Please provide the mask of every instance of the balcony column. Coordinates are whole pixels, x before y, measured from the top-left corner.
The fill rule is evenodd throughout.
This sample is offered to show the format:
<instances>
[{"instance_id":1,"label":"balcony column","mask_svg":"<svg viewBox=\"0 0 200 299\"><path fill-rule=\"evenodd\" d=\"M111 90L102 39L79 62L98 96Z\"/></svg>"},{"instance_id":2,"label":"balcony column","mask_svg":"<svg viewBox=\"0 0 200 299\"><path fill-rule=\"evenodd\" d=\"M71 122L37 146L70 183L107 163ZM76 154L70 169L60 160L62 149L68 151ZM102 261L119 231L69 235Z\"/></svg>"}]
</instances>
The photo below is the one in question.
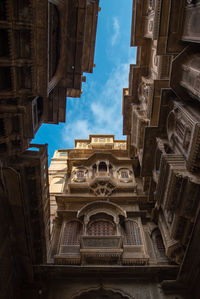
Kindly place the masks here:
<instances>
[{"instance_id":1,"label":"balcony column","mask_svg":"<svg viewBox=\"0 0 200 299\"><path fill-rule=\"evenodd\" d=\"M89 222L89 219L86 215L84 218L84 222L83 235L87 235L87 226Z\"/></svg>"},{"instance_id":2,"label":"balcony column","mask_svg":"<svg viewBox=\"0 0 200 299\"><path fill-rule=\"evenodd\" d=\"M119 227L119 218L117 215L117 218L116 216L114 220L116 224L116 230L117 236L120 236L121 235Z\"/></svg>"},{"instance_id":3,"label":"balcony column","mask_svg":"<svg viewBox=\"0 0 200 299\"><path fill-rule=\"evenodd\" d=\"M99 171L99 166L100 162L98 162L100 161L96 162L97 168L97 174Z\"/></svg>"}]
</instances>

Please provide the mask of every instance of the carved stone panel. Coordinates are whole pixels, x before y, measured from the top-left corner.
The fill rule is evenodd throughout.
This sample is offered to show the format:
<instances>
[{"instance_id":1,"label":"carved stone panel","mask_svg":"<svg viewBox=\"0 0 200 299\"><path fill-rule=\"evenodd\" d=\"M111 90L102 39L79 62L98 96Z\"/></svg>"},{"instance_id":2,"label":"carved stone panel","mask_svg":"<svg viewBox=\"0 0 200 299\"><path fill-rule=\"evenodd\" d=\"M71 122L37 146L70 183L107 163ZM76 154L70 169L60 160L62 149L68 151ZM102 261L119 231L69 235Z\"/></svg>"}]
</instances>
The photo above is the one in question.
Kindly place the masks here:
<instances>
[{"instance_id":1,"label":"carved stone panel","mask_svg":"<svg viewBox=\"0 0 200 299\"><path fill-rule=\"evenodd\" d=\"M187 41L200 43L200 20L199 16L200 12L200 1L188 0L185 9L185 16L183 28L182 40Z\"/></svg>"},{"instance_id":2,"label":"carved stone panel","mask_svg":"<svg viewBox=\"0 0 200 299\"><path fill-rule=\"evenodd\" d=\"M200 138L200 117L196 113L197 107L189 105L184 104L179 102L174 102L174 106L173 110L169 113L168 117L167 126L168 139L170 143L172 148L177 152L183 154L187 162L187 169L194 172L198 172L200 168L199 163L199 157L198 152L199 154Z\"/></svg>"},{"instance_id":3,"label":"carved stone panel","mask_svg":"<svg viewBox=\"0 0 200 299\"><path fill-rule=\"evenodd\" d=\"M175 93L185 101L193 101L193 99L200 101L199 82L200 84L200 73L199 60L200 62L199 46L191 46L185 48L183 52L174 59L172 65L171 77L170 84Z\"/></svg>"}]
</instances>

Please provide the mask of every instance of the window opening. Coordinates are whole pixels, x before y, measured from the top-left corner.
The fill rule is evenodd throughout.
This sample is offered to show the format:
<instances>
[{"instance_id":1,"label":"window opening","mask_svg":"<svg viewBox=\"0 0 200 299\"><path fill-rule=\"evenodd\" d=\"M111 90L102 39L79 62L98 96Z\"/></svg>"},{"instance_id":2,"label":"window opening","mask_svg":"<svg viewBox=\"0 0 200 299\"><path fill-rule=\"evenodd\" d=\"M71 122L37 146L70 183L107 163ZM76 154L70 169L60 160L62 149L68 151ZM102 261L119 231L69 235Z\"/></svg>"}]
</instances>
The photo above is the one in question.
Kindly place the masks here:
<instances>
[{"instance_id":1,"label":"window opening","mask_svg":"<svg viewBox=\"0 0 200 299\"><path fill-rule=\"evenodd\" d=\"M77 172L77 178L83 178L84 176L84 171L80 170Z\"/></svg>"},{"instance_id":2,"label":"window opening","mask_svg":"<svg viewBox=\"0 0 200 299\"><path fill-rule=\"evenodd\" d=\"M141 237L140 232L139 226L138 225L135 221L128 220L124 222L124 244L127 245L142 245Z\"/></svg>"},{"instance_id":3,"label":"window opening","mask_svg":"<svg viewBox=\"0 0 200 299\"><path fill-rule=\"evenodd\" d=\"M165 249L161 235L157 235L155 239L156 241L156 245L158 250L161 255L165 255Z\"/></svg>"},{"instance_id":4,"label":"window opening","mask_svg":"<svg viewBox=\"0 0 200 299\"><path fill-rule=\"evenodd\" d=\"M126 179L130 178L129 177L129 175L127 171L122 171L121 174L121 178Z\"/></svg>"},{"instance_id":5,"label":"window opening","mask_svg":"<svg viewBox=\"0 0 200 299\"><path fill-rule=\"evenodd\" d=\"M66 223L64 229L62 243L62 245L79 245L80 241L80 236L82 232L82 224L80 222L76 221L73 221Z\"/></svg>"},{"instance_id":6,"label":"window opening","mask_svg":"<svg viewBox=\"0 0 200 299\"><path fill-rule=\"evenodd\" d=\"M114 235L115 233L114 225L110 222L105 220L99 220L90 224L88 228L88 235L97 236L103 236L110 235Z\"/></svg>"},{"instance_id":7,"label":"window opening","mask_svg":"<svg viewBox=\"0 0 200 299\"><path fill-rule=\"evenodd\" d=\"M99 171L106 172L107 170L107 166L105 162L100 162L99 165Z\"/></svg>"}]
</instances>

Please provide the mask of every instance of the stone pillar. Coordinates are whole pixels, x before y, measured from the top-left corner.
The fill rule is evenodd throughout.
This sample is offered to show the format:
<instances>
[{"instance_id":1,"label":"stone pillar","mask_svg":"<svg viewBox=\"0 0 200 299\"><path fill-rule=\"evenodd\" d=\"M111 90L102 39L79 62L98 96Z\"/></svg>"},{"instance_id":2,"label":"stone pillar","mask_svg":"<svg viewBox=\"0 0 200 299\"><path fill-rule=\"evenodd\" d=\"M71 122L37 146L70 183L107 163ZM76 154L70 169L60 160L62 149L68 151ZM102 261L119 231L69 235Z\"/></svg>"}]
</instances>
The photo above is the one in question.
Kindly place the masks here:
<instances>
[{"instance_id":1,"label":"stone pillar","mask_svg":"<svg viewBox=\"0 0 200 299\"><path fill-rule=\"evenodd\" d=\"M89 222L89 219L86 215L84 218L84 222L83 233L85 235L87 235L87 226Z\"/></svg>"},{"instance_id":2,"label":"stone pillar","mask_svg":"<svg viewBox=\"0 0 200 299\"><path fill-rule=\"evenodd\" d=\"M116 230L117 236L118 236L122 235L120 234L119 223L119 218L117 215L114 219L114 220L116 224Z\"/></svg>"},{"instance_id":3,"label":"stone pillar","mask_svg":"<svg viewBox=\"0 0 200 299\"><path fill-rule=\"evenodd\" d=\"M97 161L96 163L97 169L96 170L98 174L99 171L99 163L101 162Z\"/></svg>"}]
</instances>

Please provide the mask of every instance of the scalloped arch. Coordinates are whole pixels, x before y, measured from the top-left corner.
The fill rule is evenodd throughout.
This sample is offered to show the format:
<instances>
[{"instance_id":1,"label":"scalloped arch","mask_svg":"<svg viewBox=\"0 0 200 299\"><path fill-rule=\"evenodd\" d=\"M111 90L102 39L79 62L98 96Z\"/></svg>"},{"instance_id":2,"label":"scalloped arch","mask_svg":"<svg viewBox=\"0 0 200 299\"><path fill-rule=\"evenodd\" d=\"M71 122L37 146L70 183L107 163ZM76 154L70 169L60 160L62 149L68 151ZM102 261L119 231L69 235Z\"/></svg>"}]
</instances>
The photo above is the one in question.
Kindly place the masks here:
<instances>
[{"instance_id":1,"label":"scalloped arch","mask_svg":"<svg viewBox=\"0 0 200 299\"><path fill-rule=\"evenodd\" d=\"M117 216L120 215L124 216L126 219L126 211L121 208L121 207L116 204L110 202L104 201L97 201L87 204L78 211L77 216L78 218L86 214L86 215L92 211L93 210L95 211L97 208L99 211L99 208L106 210L110 210L112 213L113 214L114 212Z\"/></svg>"},{"instance_id":2,"label":"scalloped arch","mask_svg":"<svg viewBox=\"0 0 200 299\"><path fill-rule=\"evenodd\" d=\"M102 292L102 294L110 295L113 296L108 298L112 298L117 298L117 297L121 299L134 299L134 297L132 297L124 292L124 291L117 289L110 288L99 286L97 287L96 287L85 289L80 290L70 298L73 299L79 299L79 297L89 295L96 292Z\"/></svg>"}]
</instances>

